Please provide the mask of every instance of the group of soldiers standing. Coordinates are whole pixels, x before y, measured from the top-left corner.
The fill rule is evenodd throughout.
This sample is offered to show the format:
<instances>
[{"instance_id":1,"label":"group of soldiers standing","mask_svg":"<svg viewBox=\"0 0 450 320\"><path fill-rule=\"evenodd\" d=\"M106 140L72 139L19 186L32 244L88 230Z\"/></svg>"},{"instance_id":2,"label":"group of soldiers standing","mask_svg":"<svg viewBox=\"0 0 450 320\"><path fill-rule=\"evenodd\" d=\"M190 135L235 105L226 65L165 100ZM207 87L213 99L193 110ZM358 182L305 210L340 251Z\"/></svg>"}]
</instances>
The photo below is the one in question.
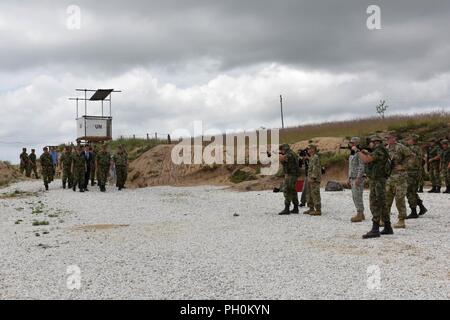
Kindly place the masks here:
<instances>
[{"instance_id":1,"label":"group of soldiers standing","mask_svg":"<svg viewBox=\"0 0 450 320\"><path fill-rule=\"evenodd\" d=\"M423 187L424 164L429 163L429 171L432 187L429 193L441 193L441 180L446 182L446 189L444 193L450 193L450 153L449 142L446 138L442 140L432 139L428 142L429 151L426 158L422 148L418 145L419 136L413 134L407 137L402 145L394 132L390 132L385 140L377 135L372 136L368 147L364 148L360 146L361 139L357 137L352 138L349 143L350 151L349 162L348 183L351 187L353 201L356 208L356 213L350 220L355 223L365 220L363 196L366 180L369 179L370 195L370 207L373 225L371 230L362 237L366 239L380 236L394 233L390 221L391 211L394 200L398 211L398 220L393 228L406 228L405 219L415 219L427 212L419 193ZM299 202L295 185L300 175L299 156L285 144L280 146L279 155L285 177L282 189L285 197L285 209L278 214L283 215L299 213L298 207L305 204ZM306 191L307 202L309 209L303 213L315 216L321 215L321 209L320 186L322 171L316 145L311 145L301 152L307 152L308 164L306 170L305 186L302 195L302 199ZM406 199L412 212L407 216ZM295 207L290 211L291 202ZM384 227L383 231L379 230L380 226Z\"/></svg>"},{"instance_id":2,"label":"group of soldiers standing","mask_svg":"<svg viewBox=\"0 0 450 320\"><path fill-rule=\"evenodd\" d=\"M48 147L43 148L43 153L39 159L43 181L46 190L49 190L49 185L54 179L58 168L61 173L62 183L62 188L66 189L78 190L82 192L88 191L89 180L92 187L97 184L101 192L106 192L106 186L111 169L114 168L116 177L116 186L119 191L125 188L125 184L127 179L128 165L128 155L123 145L119 146L117 151L113 156L108 150L108 144L102 144L93 146L87 145L82 147L79 143L77 146L65 146L63 152L55 157L52 153L54 150L50 151ZM37 171L37 158L34 148L29 156L25 147L20 156L20 170L23 175L24 171L27 177L31 177L31 171L33 171L36 178L39 179Z\"/></svg>"}]
</instances>

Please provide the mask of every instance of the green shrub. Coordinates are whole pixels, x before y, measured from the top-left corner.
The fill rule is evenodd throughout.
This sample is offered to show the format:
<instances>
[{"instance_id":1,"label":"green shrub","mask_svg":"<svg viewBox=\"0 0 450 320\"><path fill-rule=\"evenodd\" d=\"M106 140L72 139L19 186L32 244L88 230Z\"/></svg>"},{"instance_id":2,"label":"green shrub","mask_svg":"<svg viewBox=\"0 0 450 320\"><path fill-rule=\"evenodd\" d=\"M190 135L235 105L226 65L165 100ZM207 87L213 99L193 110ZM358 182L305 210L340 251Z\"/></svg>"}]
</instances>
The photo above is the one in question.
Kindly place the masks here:
<instances>
[{"instance_id":1,"label":"green shrub","mask_svg":"<svg viewBox=\"0 0 450 320\"><path fill-rule=\"evenodd\" d=\"M256 180L257 179L255 175L247 171L246 171L239 169L235 171L230 178L230 181L234 183L240 183L246 181Z\"/></svg>"}]
</instances>

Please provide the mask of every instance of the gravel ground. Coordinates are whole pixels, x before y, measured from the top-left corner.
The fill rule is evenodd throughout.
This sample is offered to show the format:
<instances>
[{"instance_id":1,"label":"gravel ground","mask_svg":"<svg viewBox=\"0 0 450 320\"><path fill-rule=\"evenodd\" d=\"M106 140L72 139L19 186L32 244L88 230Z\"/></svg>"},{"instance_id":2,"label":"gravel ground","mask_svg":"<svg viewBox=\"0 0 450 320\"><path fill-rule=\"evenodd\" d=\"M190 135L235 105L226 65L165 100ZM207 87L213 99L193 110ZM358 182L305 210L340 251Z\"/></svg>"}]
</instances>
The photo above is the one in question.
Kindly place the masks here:
<instances>
[{"instance_id":1,"label":"gravel ground","mask_svg":"<svg viewBox=\"0 0 450 320\"><path fill-rule=\"evenodd\" d=\"M50 192L43 192L41 182L34 181L16 184L0 191L4 193L16 190L38 191L37 195L0 200L0 299L448 299L450 291L450 235L450 196L423 194L429 213L419 219L407 222L407 230L395 230L395 235L372 240L362 240L360 236L371 228L370 219L357 225L349 222L353 211L350 192L323 193L323 214L320 218L303 215L277 216L282 207L282 195L266 191L241 193L210 186L185 188L157 187L119 192L110 190L104 194L94 190L84 194L58 189L60 182L53 183ZM81 271L81 289L68 290L67 281L74 275L66 269L75 264ZM31 226L34 221L48 221L49 225ZM372 270L379 268L379 283Z\"/></svg>"}]
</instances>

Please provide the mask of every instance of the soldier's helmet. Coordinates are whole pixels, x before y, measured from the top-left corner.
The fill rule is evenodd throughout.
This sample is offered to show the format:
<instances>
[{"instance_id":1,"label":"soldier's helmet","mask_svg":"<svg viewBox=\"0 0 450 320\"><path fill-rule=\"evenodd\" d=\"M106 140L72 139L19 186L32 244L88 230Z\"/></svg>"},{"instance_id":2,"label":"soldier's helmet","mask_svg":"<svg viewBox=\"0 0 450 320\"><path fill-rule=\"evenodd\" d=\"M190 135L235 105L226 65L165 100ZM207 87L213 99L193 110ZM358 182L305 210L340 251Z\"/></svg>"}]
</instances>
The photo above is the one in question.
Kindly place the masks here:
<instances>
[{"instance_id":1,"label":"soldier's helmet","mask_svg":"<svg viewBox=\"0 0 450 320\"><path fill-rule=\"evenodd\" d=\"M361 139L358 137L352 137L350 141L352 143L356 144L360 143Z\"/></svg>"},{"instance_id":2,"label":"soldier's helmet","mask_svg":"<svg viewBox=\"0 0 450 320\"><path fill-rule=\"evenodd\" d=\"M372 135L370 138L370 142L382 142L383 140L380 136L376 135Z\"/></svg>"}]
</instances>

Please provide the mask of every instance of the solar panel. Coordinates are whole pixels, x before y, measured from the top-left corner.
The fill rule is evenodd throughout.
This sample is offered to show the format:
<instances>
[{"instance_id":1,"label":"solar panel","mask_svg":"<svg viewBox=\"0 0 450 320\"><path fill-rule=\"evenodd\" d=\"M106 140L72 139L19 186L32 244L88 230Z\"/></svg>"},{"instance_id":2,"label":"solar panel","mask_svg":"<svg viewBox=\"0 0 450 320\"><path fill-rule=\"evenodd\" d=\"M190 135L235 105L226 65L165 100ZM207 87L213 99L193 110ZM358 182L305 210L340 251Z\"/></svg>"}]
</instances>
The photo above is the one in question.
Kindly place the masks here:
<instances>
[{"instance_id":1,"label":"solar panel","mask_svg":"<svg viewBox=\"0 0 450 320\"><path fill-rule=\"evenodd\" d=\"M106 99L113 91L113 89L98 89L92 96L90 99L90 101L101 101Z\"/></svg>"}]
</instances>

